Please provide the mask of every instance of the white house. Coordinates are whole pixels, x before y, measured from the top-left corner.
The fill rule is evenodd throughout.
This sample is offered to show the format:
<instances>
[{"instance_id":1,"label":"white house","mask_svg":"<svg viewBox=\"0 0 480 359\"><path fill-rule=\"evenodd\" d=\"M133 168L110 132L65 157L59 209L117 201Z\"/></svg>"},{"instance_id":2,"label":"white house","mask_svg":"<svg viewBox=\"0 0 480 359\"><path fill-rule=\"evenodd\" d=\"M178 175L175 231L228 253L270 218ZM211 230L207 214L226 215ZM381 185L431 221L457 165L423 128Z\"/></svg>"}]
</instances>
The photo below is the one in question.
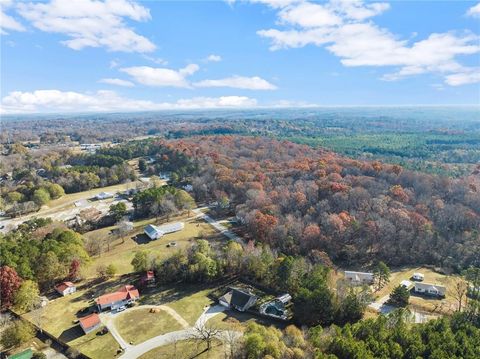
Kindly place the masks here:
<instances>
[{"instance_id":1,"label":"white house","mask_svg":"<svg viewBox=\"0 0 480 359\"><path fill-rule=\"evenodd\" d=\"M175 223L171 223L160 226L151 225L147 225L144 229L144 233L151 239L154 240L159 238L166 234L176 232L181 230L185 227L183 222L173 222Z\"/></svg>"},{"instance_id":2,"label":"white house","mask_svg":"<svg viewBox=\"0 0 480 359\"><path fill-rule=\"evenodd\" d=\"M63 296L64 296L75 293L76 291L76 286L71 282L65 281L67 282L63 282L56 285L55 288L56 291Z\"/></svg>"},{"instance_id":3,"label":"white house","mask_svg":"<svg viewBox=\"0 0 480 359\"><path fill-rule=\"evenodd\" d=\"M114 197L115 196L111 193L107 192L102 192L98 194L94 197L98 200L101 200Z\"/></svg>"},{"instance_id":4,"label":"white house","mask_svg":"<svg viewBox=\"0 0 480 359\"><path fill-rule=\"evenodd\" d=\"M441 297L445 297L446 289L447 288L441 285L426 283L415 282L415 286L414 289L416 293L424 294L434 296Z\"/></svg>"},{"instance_id":5,"label":"white house","mask_svg":"<svg viewBox=\"0 0 480 359\"><path fill-rule=\"evenodd\" d=\"M373 273L367 272L346 271L345 272L345 276L346 280L355 285L368 284L372 284L374 279Z\"/></svg>"}]
</instances>

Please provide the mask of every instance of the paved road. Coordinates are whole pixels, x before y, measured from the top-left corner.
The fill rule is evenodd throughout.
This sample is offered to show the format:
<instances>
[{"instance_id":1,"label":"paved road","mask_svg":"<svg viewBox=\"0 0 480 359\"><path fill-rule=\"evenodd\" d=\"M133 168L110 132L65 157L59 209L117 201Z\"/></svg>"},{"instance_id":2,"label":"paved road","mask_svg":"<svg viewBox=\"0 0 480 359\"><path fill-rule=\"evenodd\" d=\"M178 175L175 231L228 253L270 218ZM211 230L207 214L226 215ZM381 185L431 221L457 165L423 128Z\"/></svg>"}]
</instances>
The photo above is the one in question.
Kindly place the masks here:
<instances>
[{"instance_id":1,"label":"paved road","mask_svg":"<svg viewBox=\"0 0 480 359\"><path fill-rule=\"evenodd\" d=\"M199 318L198 318L194 327L188 327L184 329L157 336L137 345L131 345L127 344L124 348L123 346L124 352L118 359L135 359L148 352L158 347L164 346L173 343L177 341L186 340L194 337L196 332L194 328L203 325L214 316L222 312L225 308L219 305L214 305L216 306L206 308ZM225 334L221 331L219 335L220 340ZM119 342L121 346L123 345ZM116 338L114 334L115 340Z\"/></svg>"},{"instance_id":2,"label":"paved road","mask_svg":"<svg viewBox=\"0 0 480 359\"><path fill-rule=\"evenodd\" d=\"M224 235L228 238L237 242L241 244L245 244L244 240L242 238L231 231L221 223L225 221L218 221L213 219L213 218L206 214L201 211L209 207L200 207L202 208L197 208L192 211L196 214L196 217L204 219L205 221L211 225L218 231Z\"/></svg>"}]
</instances>

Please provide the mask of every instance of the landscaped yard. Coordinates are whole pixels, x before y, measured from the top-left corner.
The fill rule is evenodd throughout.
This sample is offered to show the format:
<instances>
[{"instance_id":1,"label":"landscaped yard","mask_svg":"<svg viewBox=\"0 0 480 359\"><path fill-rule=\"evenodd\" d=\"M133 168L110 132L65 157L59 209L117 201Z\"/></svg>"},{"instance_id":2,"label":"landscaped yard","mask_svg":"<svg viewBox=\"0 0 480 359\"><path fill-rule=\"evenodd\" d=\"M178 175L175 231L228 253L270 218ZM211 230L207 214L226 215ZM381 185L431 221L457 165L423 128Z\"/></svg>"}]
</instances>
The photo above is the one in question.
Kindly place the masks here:
<instances>
[{"instance_id":1,"label":"landscaped yard","mask_svg":"<svg viewBox=\"0 0 480 359\"><path fill-rule=\"evenodd\" d=\"M206 352L206 344L204 343L193 341L181 341L174 344L170 344L165 346L159 347L141 356L139 359L149 359L172 358L185 358L208 359L221 359L225 358L225 352L226 348L218 341L214 342L210 350Z\"/></svg>"},{"instance_id":2,"label":"landscaped yard","mask_svg":"<svg viewBox=\"0 0 480 359\"><path fill-rule=\"evenodd\" d=\"M115 324L117 329L124 340L138 344L156 336L183 329L183 327L177 322L178 321L165 311L160 309L158 312L150 312L150 308L132 308L123 313L117 314L118 318L115 318Z\"/></svg>"}]
</instances>

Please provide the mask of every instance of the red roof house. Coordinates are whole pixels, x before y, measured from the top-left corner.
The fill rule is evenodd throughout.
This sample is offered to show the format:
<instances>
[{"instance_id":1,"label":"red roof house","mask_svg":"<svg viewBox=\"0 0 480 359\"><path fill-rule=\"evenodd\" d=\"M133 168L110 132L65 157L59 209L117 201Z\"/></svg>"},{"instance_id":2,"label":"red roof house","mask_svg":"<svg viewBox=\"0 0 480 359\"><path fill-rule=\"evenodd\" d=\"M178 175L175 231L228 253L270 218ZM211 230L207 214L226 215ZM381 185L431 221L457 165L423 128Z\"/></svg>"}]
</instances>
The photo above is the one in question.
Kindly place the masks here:
<instances>
[{"instance_id":1,"label":"red roof house","mask_svg":"<svg viewBox=\"0 0 480 359\"><path fill-rule=\"evenodd\" d=\"M98 314L94 313L79 319L79 322L81 327L85 333L86 334L98 328L101 324L100 318Z\"/></svg>"},{"instance_id":2,"label":"red roof house","mask_svg":"<svg viewBox=\"0 0 480 359\"><path fill-rule=\"evenodd\" d=\"M75 292L76 292L76 286L71 282L67 281L59 283L55 286L55 290L60 294L64 296L71 294Z\"/></svg>"},{"instance_id":3,"label":"red roof house","mask_svg":"<svg viewBox=\"0 0 480 359\"><path fill-rule=\"evenodd\" d=\"M106 294L101 296L96 299L96 303L100 311L110 308L111 310L115 310L124 305L129 304L136 301L140 297L139 292L133 285L125 285L117 291L112 293Z\"/></svg>"}]
</instances>

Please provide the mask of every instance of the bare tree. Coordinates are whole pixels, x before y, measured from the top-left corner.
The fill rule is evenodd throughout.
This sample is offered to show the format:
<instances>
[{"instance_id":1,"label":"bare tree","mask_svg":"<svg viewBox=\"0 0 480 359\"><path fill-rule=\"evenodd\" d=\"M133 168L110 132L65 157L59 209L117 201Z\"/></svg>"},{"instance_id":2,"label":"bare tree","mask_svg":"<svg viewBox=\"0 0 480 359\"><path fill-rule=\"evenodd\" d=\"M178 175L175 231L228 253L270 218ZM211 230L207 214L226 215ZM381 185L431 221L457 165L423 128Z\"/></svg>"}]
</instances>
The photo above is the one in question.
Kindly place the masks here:
<instances>
[{"instance_id":1,"label":"bare tree","mask_svg":"<svg viewBox=\"0 0 480 359\"><path fill-rule=\"evenodd\" d=\"M209 324L205 323L197 323L193 329L192 337L189 339L206 343L207 346L206 351L208 351L211 349L212 341L217 338L218 339L221 330Z\"/></svg>"},{"instance_id":2,"label":"bare tree","mask_svg":"<svg viewBox=\"0 0 480 359\"><path fill-rule=\"evenodd\" d=\"M228 325L228 329L222 332L222 338L225 344L225 350L226 358L233 359L238 351L240 347L242 338L241 331L242 327L240 323L237 319L233 318L229 318L227 321Z\"/></svg>"},{"instance_id":3,"label":"bare tree","mask_svg":"<svg viewBox=\"0 0 480 359\"><path fill-rule=\"evenodd\" d=\"M463 278L459 277L455 277L450 280L451 283L450 283L449 287L450 295L456 300L457 304L457 311L461 311L464 304L466 305L468 288L468 284Z\"/></svg>"}]
</instances>

